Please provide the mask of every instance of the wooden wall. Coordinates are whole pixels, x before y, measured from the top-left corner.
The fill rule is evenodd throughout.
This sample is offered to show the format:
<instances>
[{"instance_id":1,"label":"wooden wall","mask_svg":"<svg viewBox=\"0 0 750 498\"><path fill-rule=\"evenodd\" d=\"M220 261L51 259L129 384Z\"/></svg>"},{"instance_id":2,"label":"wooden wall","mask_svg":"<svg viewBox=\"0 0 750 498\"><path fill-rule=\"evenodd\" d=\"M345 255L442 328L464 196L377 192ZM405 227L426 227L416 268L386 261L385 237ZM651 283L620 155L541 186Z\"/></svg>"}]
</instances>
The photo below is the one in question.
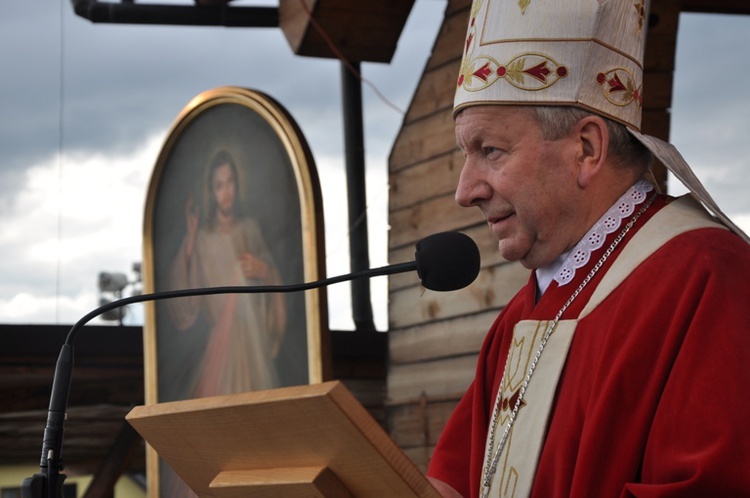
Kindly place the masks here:
<instances>
[{"instance_id":1,"label":"wooden wall","mask_svg":"<svg viewBox=\"0 0 750 498\"><path fill-rule=\"evenodd\" d=\"M472 379L478 350L489 327L501 309L527 280L530 273L518 264L504 261L497 251L497 242L484 223L479 210L459 208L453 200L463 158L456 149L452 113L452 104L469 14L471 0L448 0L444 21L389 158L390 185L389 222L389 262L396 263L413 260L414 245L419 239L436 232L452 230L465 232L479 245L482 258L482 271L472 285L458 292L442 293L422 290L416 273L402 274L389 279L389 362L387 374L386 429L421 469L426 470L431 452L451 412ZM644 66L644 107L642 128L644 132L668 140L676 37L681 0L652 1ZM666 171L657 163L654 173L659 185L666 191Z\"/></svg>"},{"instance_id":2,"label":"wooden wall","mask_svg":"<svg viewBox=\"0 0 750 498\"><path fill-rule=\"evenodd\" d=\"M475 283L460 291L441 293L422 289L416 273L400 274L389 278L389 357L386 410L386 425L390 434L420 468L425 470L432 450L448 417L473 377L477 353L488 328L499 311L528 279L528 269L503 261L497 250L497 242L488 229L478 209L464 209L454 203L454 193L463 158L456 149L452 113L453 98L470 7L470 0L448 0L445 18L389 159L390 185L389 217L391 228L389 238L389 263L398 263L413 260L415 242L435 232L452 230L464 232L476 241L482 256L482 269Z\"/></svg>"}]
</instances>

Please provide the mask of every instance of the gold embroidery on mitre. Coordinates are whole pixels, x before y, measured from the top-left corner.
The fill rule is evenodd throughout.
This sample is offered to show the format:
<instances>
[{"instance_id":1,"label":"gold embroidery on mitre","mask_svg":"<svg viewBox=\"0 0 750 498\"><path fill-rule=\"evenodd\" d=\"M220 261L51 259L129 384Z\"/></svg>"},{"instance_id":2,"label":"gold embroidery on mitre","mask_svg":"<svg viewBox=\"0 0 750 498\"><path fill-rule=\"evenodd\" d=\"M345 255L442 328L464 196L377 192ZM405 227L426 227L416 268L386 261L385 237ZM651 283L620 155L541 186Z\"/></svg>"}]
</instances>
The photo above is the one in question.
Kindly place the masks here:
<instances>
[{"instance_id":1,"label":"gold embroidery on mitre","mask_svg":"<svg viewBox=\"0 0 750 498\"><path fill-rule=\"evenodd\" d=\"M461 87L467 75L471 75L472 72L468 68L470 64L470 54L474 51L477 35L476 21L478 12L482 4L482 0L475 0L472 4L468 29L464 45L464 52L457 83L457 87Z\"/></svg>"},{"instance_id":2,"label":"gold embroidery on mitre","mask_svg":"<svg viewBox=\"0 0 750 498\"><path fill-rule=\"evenodd\" d=\"M539 53L525 53L515 57L506 64L501 64L491 57L481 56L471 60L465 60L461 69L458 84L468 91L480 91L502 79L518 89L529 91L537 91L550 87L560 79L568 76L568 70L566 66L558 63L550 57Z\"/></svg>"},{"instance_id":3,"label":"gold embroidery on mitre","mask_svg":"<svg viewBox=\"0 0 750 498\"><path fill-rule=\"evenodd\" d=\"M479 91L491 85L496 80L495 71L499 64L493 59L489 57L483 57L481 56L474 59L466 59L462 64L458 82L458 86L462 86L469 91Z\"/></svg>"},{"instance_id":4,"label":"gold embroidery on mitre","mask_svg":"<svg viewBox=\"0 0 750 498\"><path fill-rule=\"evenodd\" d=\"M519 0L518 3L518 4L521 9L521 13L524 14L526 9L531 2L531 0Z\"/></svg>"},{"instance_id":5,"label":"gold embroidery on mitre","mask_svg":"<svg viewBox=\"0 0 750 498\"><path fill-rule=\"evenodd\" d=\"M646 9L645 4L646 0L639 0L634 4L633 4L636 10L637 14L639 18L638 20L639 26L639 31L642 30L644 23L645 19Z\"/></svg>"},{"instance_id":6,"label":"gold embroidery on mitre","mask_svg":"<svg viewBox=\"0 0 750 498\"><path fill-rule=\"evenodd\" d=\"M483 0L473 0L470 12L470 17L472 21L472 22L476 19L478 12L483 2Z\"/></svg>"},{"instance_id":7,"label":"gold embroidery on mitre","mask_svg":"<svg viewBox=\"0 0 750 498\"><path fill-rule=\"evenodd\" d=\"M605 72L601 72L596 75L596 82L600 87L603 95L609 102L617 106L623 107L635 102L639 109L643 104L642 86L636 86L635 79L630 71L624 68L615 68Z\"/></svg>"}]
</instances>

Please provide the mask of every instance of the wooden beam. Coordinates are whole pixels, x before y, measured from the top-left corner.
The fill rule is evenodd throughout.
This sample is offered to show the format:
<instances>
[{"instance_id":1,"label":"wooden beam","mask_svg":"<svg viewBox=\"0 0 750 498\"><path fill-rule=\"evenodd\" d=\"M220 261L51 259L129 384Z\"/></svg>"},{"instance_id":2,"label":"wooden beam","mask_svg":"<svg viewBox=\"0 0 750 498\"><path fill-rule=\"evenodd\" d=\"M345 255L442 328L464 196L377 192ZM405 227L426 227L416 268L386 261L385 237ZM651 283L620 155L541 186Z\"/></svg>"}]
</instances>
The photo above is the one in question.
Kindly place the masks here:
<instances>
[{"instance_id":1,"label":"wooden beam","mask_svg":"<svg viewBox=\"0 0 750 498\"><path fill-rule=\"evenodd\" d=\"M652 2L649 19L649 23L644 61L644 98L643 107L642 132L669 142L672 98L672 85L675 62L676 44L680 10L679 0L670 2ZM661 190L667 192L667 169L660 163L655 163L652 169L654 173L654 179Z\"/></svg>"},{"instance_id":2,"label":"wooden beam","mask_svg":"<svg viewBox=\"0 0 750 498\"><path fill-rule=\"evenodd\" d=\"M279 5L280 26L294 52L299 55L330 58L343 57L349 61L389 62L395 52L398 40L415 0L392 0L373 2L351 2L347 0L280 0Z\"/></svg>"},{"instance_id":3,"label":"wooden beam","mask_svg":"<svg viewBox=\"0 0 750 498\"><path fill-rule=\"evenodd\" d=\"M750 3L746 0L681 0L681 8L682 12L714 14L735 14L746 15L750 14Z\"/></svg>"},{"instance_id":4,"label":"wooden beam","mask_svg":"<svg viewBox=\"0 0 750 498\"><path fill-rule=\"evenodd\" d=\"M113 445L107 455L102 461L84 495L83 498L91 498L110 497L114 496L114 486L127 467L134 453L135 449L141 445L142 439L129 423L123 420L121 427Z\"/></svg>"}]
</instances>

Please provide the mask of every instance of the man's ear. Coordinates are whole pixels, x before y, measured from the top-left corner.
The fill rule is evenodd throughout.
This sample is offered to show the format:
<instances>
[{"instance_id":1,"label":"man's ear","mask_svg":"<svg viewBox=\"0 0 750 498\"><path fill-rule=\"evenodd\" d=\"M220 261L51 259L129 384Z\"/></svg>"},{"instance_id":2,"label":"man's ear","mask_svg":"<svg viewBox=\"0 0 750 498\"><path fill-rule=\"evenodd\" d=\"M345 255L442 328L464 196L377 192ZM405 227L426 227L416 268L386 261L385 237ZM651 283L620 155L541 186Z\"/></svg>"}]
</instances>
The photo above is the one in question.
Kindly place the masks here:
<instances>
[{"instance_id":1,"label":"man's ear","mask_svg":"<svg viewBox=\"0 0 750 498\"><path fill-rule=\"evenodd\" d=\"M576 140L578 147L576 156L577 178L579 186L582 188L589 186L594 179L601 171L605 164L608 155L609 141L609 132L605 121L601 118L597 116L587 116L579 121L574 127Z\"/></svg>"}]
</instances>

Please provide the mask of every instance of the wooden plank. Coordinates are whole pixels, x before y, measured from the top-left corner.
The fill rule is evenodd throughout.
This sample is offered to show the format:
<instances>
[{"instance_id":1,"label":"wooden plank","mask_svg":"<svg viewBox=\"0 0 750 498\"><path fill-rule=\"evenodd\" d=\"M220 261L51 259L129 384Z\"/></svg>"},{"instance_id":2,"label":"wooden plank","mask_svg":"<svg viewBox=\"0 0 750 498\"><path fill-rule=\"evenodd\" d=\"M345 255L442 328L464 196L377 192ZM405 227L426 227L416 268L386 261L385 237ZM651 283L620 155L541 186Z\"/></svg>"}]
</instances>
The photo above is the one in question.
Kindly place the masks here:
<instances>
[{"instance_id":1,"label":"wooden plank","mask_svg":"<svg viewBox=\"0 0 750 498\"><path fill-rule=\"evenodd\" d=\"M422 397L442 399L457 399L461 397L468 387L474 376L477 358L475 354L427 362L392 366L388 381L388 405L412 403L418 403Z\"/></svg>"},{"instance_id":2,"label":"wooden plank","mask_svg":"<svg viewBox=\"0 0 750 498\"><path fill-rule=\"evenodd\" d=\"M440 437L448 420L453 413L461 398L459 397L454 399L444 400L429 403L429 408L428 412L429 416L429 437L427 443L433 450Z\"/></svg>"},{"instance_id":3,"label":"wooden plank","mask_svg":"<svg viewBox=\"0 0 750 498\"><path fill-rule=\"evenodd\" d=\"M455 229L470 237L476 244L480 252L482 266L492 266L507 262L500 254L498 247L498 240L490 230L482 219L477 223L464 229ZM420 239L414 237L413 240L409 240L403 244L395 247L391 244L389 251L389 264L405 262L414 260L416 245ZM443 231L451 231L451 227L445 226ZM412 284L417 284L418 280L415 276ZM407 273L403 275L410 276L414 274ZM474 211L473 208L467 211Z\"/></svg>"},{"instance_id":4,"label":"wooden plank","mask_svg":"<svg viewBox=\"0 0 750 498\"><path fill-rule=\"evenodd\" d=\"M665 110L670 108L672 104L673 76L673 71L665 71L661 72L651 71L644 72L644 81L643 83L644 95L643 109L650 109Z\"/></svg>"},{"instance_id":5,"label":"wooden plank","mask_svg":"<svg viewBox=\"0 0 750 498\"><path fill-rule=\"evenodd\" d=\"M455 79L457 75L468 19L469 0L450 0L446 10L446 18L436 40L423 77L405 119L406 124L400 132L389 158L389 170L399 174L391 174L390 243L402 244L403 250L400 254L408 261L414 261L414 243L421 238L436 231L443 231L460 226L470 226L472 222L467 223L462 219L465 215L475 223L484 225L480 213L459 215L460 225L452 224L450 216L444 216L444 210L458 214L459 210L452 199L462 160L456 163L454 126L451 113ZM426 226L423 230L414 231L411 224L420 218L424 209L434 209L439 207L439 211L431 214L443 222ZM414 273L389 277L389 281L405 278L400 285L419 284L418 276ZM420 165L417 169L410 171L410 165ZM394 210L401 211L401 216L393 215ZM408 205L412 207L407 211L401 210ZM425 205L427 198L435 201ZM440 226L441 230L433 230L434 226Z\"/></svg>"},{"instance_id":6,"label":"wooden plank","mask_svg":"<svg viewBox=\"0 0 750 498\"><path fill-rule=\"evenodd\" d=\"M668 141L670 132L671 114L666 110L654 110L644 109L643 111L642 132L662 139Z\"/></svg>"},{"instance_id":7,"label":"wooden plank","mask_svg":"<svg viewBox=\"0 0 750 498\"><path fill-rule=\"evenodd\" d=\"M276 498L280 496L295 498L353 498L353 496L332 471L324 466L307 466L303 467L267 468L260 469L222 471L213 479L209 487L211 492L210 496L217 498Z\"/></svg>"},{"instance_id":8,"label":"wooden plank","mask_svg":"<svg viewBox=\"0 0 750 498\"><path fill-rule=\"evenodd\" d=\"M668 34L676 32L679 24L680 4L682 0L659 0L651 2L648 21L648 32L647 37L657 34ZM719 0L720 2L725 0Z\"/></svg>"},{"instance_id":9,"label":"wooden plank","mask_svg":"<svg viewBox=\"0 0 750 498\"><path fill-rule=\"evenodd\" d=\"M478 313L444 321L419 324L402 329L394 329L390 331L389 356L392 365L429 361L452 356L477 354L488 331L498 314L498 310L492 309Z\"/></svg>"},{"instance_id":10,"label":"wooden plank","mask_svg":"<svg viewBox=\"0 0 750 498\"><path fill-rule=\"evenodd\" d=\"M420 448L431 447L435 445L448 419L455 409L460 398L448 401L432 402L425 397L418 403L389 407L389 433L392 439L402 448Z\"/></svg>"},{"instance_id":11,"label":"wooden plank","mask_svg":"<svg viewBox=\"0 0 750 498\"><path fill-rule=\"evenodd\" d=\"M406 115L404 122L408 123L426 116L439 110L452 109L455 86L459 71L463 45L467 30L469 11L471 0L450 0L446 6L445 17L435 42L422 77Z\"/></svg>"},{"instance_id":12,"label":"wooden plank","mask_svg":"<svg viewBox=\"0 0 750 498\"><path fill-rule=\"evenodd\" d=\"M385 381L378 379L367 380L363 379L343 379L341 381L358 401L368 410L380 407L383 403L386 395L386 390Z\"/></svg>"},{"instance_id":13,"label":"wooden plank","mask_svg":"<svg viewBox=\"0 0 750 498\"><path fill-rule=\"evenodd\" d=\"M651 135L666 141L669 141L671 116L668 110L653 110L643 109L642 133ZM667 185L667 181L668 175L666 167L658 160L654 160L652 167L653 173L658 185L662 192L668 192Z\"/></svg>"},{"instance_id":14,"label":"wooden plank","mask_svg":"<svg viewBox=\"0 0 750 498\"><path fill-rule=\"evenodd\" d=\"M402 30L415 0L390 0L375 2L350 2L346 0L316 0L303 3L296 0L280 0L279 5L279 24L294 52L299 55L333 58L338 58L340 54L350 61L390 62L394 53ZM336 52L332 51L331 44L337 48ZM322 35L318 27L326 34Z\"/></svg>"},{"instance_id":15,"label":"wooden plank","mask_svg":"<svg viewBox=\"0 0 750 498\"><path fill-rule=\"evenodd\" d=\"M481 255L481 262L482 266L493 266L507 261L500 255L498 247L498 240L490 230L482 219L477 223L464 229L457 230L469 236L477 245ZM403 245L395 247L391 244L391 248L389 251L389 262L394 263L410 261L414 261L414 253L418 238L408 241ZM452 229L446 226L443 231L449 231ZM466 211L479 211L476 209L469 209Z\"/></svg>"},{"instance_id":16,"label":"wooden plank","mask_svg":"<svg viewBox=\"0 0 750 498\"><path fill-rule=\"evenodd\" d=\"M142 440L133 428L128 423L123 420L119 431L112 446L106 456L102 459L98 468L91 482L84 493L83 498L95 498L107 496L114 496L114 487L120 477L126 469L128 464L133 456L136 449L140 447Z\"/></svg>"},{"instance_id":17,"label":"wooden plank","mask_svg":"<svg viewBox=\"0 0 750 498\"><path fill-rule=\"evenodd\" d=\"M426 397L423 397L421 403L394 407L389 409L388 423L390 436L401 448L416 448L426 446L429 434Z\"/></svg>"},{"instance_id":18,"label":"wooden plank","mask_svg":"<svg viewBox=\"0 0 750 498\"><path fill-rule=\"evenodd\" d=\"M454 122L449 108L444 111L432 114L421 120L406 124L402 128L395 142L389 158L389 169L397 166L401 168L427 160L455 150L455 141Z\"/></svg>"},{"instance_id":19,"label":"wooden plank","mask_svg":"<svg viewBox=\"0 0 750 498\"><path fill-rule=\"evenodd\" d=\"M460 60L456 59L446 64L427 71L423 75L417 88L404 120L406 124L441 110L452 109L456 85L456 81L460 66Z\"/></svg>"},{"instance_id":20,"label":"wooden plank","mask_svg":"<svg viewBox=\"0 0 750 498\"><path fill-rule=\"evenodd\" d=\"M469 228L461 231L472 238L480 251L481 267L489 267L508 262L499 253L497 240L483 222L481 225ZM420 282L419 275L415 272L408 272L390 276L388 282L390 292L407 287L419 286ZM407 245L389 252L389 261L392 263L399 263L413 261L415 260L415 251L416 241Z\"/></svg>"},{"instance_id":21,"label":"wooden plank","mask_svg":"<svg viewBox=\"0 0 750 498\"><path fill-rule=\"evenodd\" d=\"M656 34L649 37L644 58L644 70L648 72L655 71L655 72L672 71L674 67L676 48L674 44L675 39L675 34Z\"/></svg>"},{"instance_id":22,"label":"wooden plank","mask_svg":"<svg viewBox=\"0 0 750 498\"><path fill-rule=\"evenodd\" d=\"M93 406L75 406L69 405L65 425L65 434L64 457L69 466L84 470L89 474L94 474L106 458L107 453L113 446L119 429L128 410L128 406L97 405ZM47 416L47 409L3 414L0 418L0 455L5 465L13 465L22 462L38 462ZM142 468L143 464L140 456L134 456L132 465Z\"/></svg>"},{"instance_id":23,"label":"wooden plank","mask_svg":"<svg viewBox=\"0 0 750 498\"><path fill-rule=\"evenodd\" d=\"M746 0L681 0L681 10L684 12L700 13L717 14L750 14L750 3Z\"/></svg>"},{"instance_id":24,"label":"wooden plank","mask_svg":"<svg viewBox=\"0 0 750 498\"><path fill-rule=\"evenodd\" d=\"M437 292L415 288L408 288L391 293L389 311L390 328L406 328L420 323L451 318L493 309L498 310L505 306L521 287L528 282L529 271L517 263L509 263L493 267L482 269L474 282L466 288L452 292Z\"/></svg>"},{"instance_id":25,"label":"wooden plank","mask_svg":"<svg viewBox=\"0 0 750 498\"><path fill-rule=\"evenodd\" d=\"M274 468L324 466L332 470L354 496L369 497L397 496L434 497L439 496L390 438L340 382L325 383L134 407L126 419L199 496L210 496L209 485L219 472Z\"/></svg>"},{"instance_id":26,"label":"wooden plank","mask_svg":"<svg viewBox=\"0 0 750 498\"><path fill-rule=\"evenodd\" d=\"M673 71L676 48L676 39L679 20L679 6L674 2L652 2L649 19L649 25L644 56L644 71Z\"/></svg>"},{"instance_id":27,"label":"wooden plank","mask_svg":"<svg viewBox=\"0 0 750 498\"><path fill-rule=\"evenodd\" d=\"M404 451L407 456L417 468L421 470L424 473L426 473L429 465L429 460L431 457L434 448L422 447L414 447L412 448L405 448Z\"/></svg>"},{"instance_id":28,"label":"wooden plank","mask_svg":"<svg viewBox=\"0 0 750 498\"><path fill-rule=\"evenodd\" d=\"M389 215L389 221L391 228L389 235L389 248L411 245L416 241L434 233L449 230L461 230L468 227L484 224L484 218L479 209L467 209L457 206L454 201L453 195L446 195L430 199L406 209L391 211Z\"/></svg>"},{"instance_id":29,"label":"wooden plank","mask_svg":"<svg viewBox=\"0 0 750 498\"><path fill-rule=\"evenodd\" d=\"M446 16L450 16L453 15L459 11L464 10L468 10L472 4L472 0L449 0L446 9ZM468 17L468 11L467 13L467 19Z\"/></svg>"},{"instance_id":30,"label":"wooden plank","mask_svg":"<svg viewBox=\"0 0 750 498\"><path fill-rule=\"evenodd\" d=\"M430 70L448 63L452 63L456 65L456 79L458 76L458 69L468 28L469 12L469 5L463 6L457 5L461 2L451 2L447 10L446 17L441 28L433 48L434 49L425 69Z\"/></svg>"},{"instance_id":31,"label":"wooden plank","mask_svg":"<svg viewBox=\"0 0 750 498\"><path fill-rule=\"evenodd\" d=\"M463 153L455 148L436 157L420 163L415 164L410 167L399 169L393 165L389 177L389 210L402 209L416 204L429 198L441 196L454 196L456 188L464 161Z\"/></svg>"}]
</instances>

